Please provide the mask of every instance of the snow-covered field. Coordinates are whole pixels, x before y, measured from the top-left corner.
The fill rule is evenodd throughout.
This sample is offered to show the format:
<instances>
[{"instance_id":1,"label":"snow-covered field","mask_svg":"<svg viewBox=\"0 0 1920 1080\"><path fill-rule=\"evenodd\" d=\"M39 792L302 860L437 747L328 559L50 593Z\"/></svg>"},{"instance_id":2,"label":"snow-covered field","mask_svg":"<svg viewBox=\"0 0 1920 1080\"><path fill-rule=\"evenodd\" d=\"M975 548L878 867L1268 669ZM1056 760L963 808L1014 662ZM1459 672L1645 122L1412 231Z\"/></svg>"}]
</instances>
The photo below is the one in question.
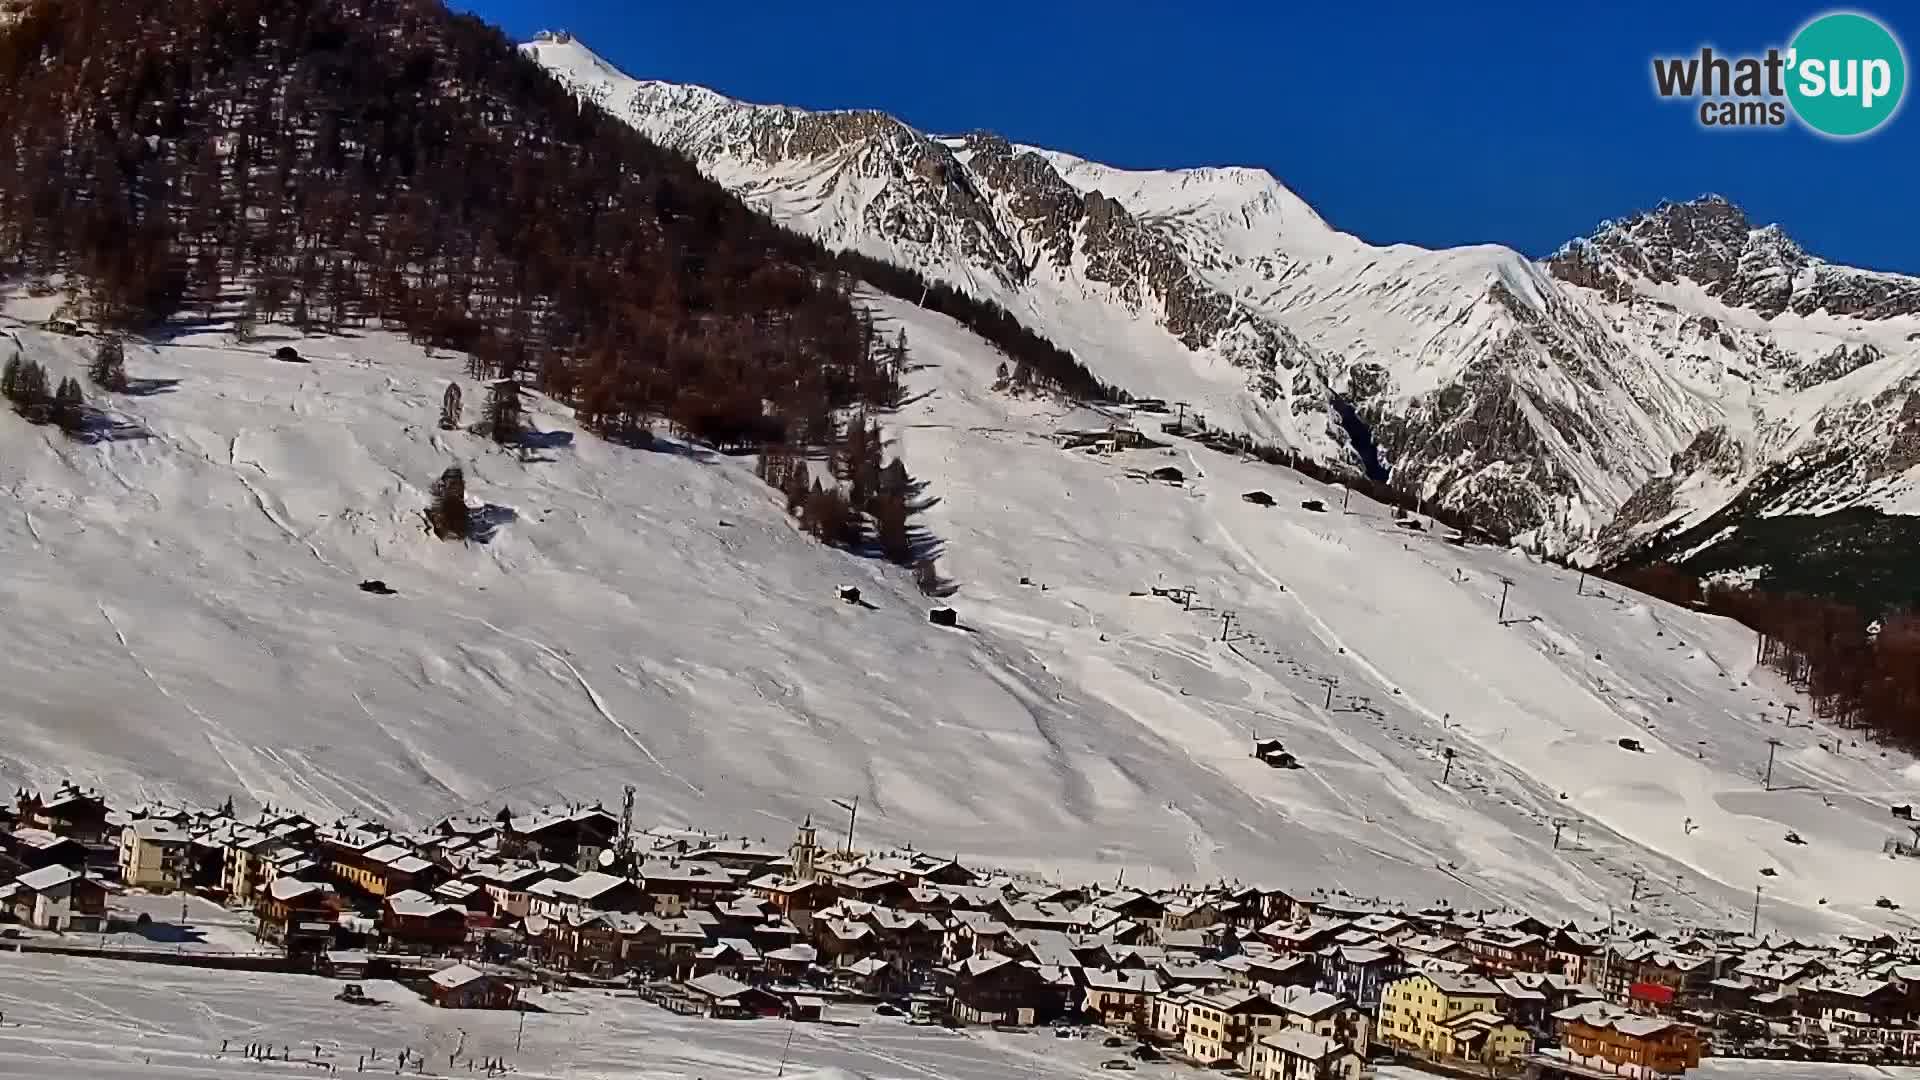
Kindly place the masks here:
<instances>
[{"instance_id":1,"label":"snow-covered field","mask_svg":"<svg viewBox=\"0 0 1920 1080\"><path fill-rule=\"evenodd\" d=\"M1920 902L1920 864L1884 858L1889 802L1910 802L1920 768L1786 717L1789 691L1753 666L1754 639L1738 626L1589 584L1512 552L1451 544L1289 473L1184 444L1102 458L1058 450L1050 433L1106 419L989 390L998 356L945 319L876 299L887 329L905 326L915 362L911 403L887 424L933 505L919 519L941 542L963 630L932 628L905 572L807 541L743 458L615 447L576 431L564 409L538 404L542 449L524 457L434 425L444 384L462 381L472 417L481 397L461 362L376 333L299 343L311 365L282 364L211 334L129 346L139 393L109 401L118 432L86 445L0 414L0 784L93 782L123 803L162 797L269 802L332 815L358 810L408 821L571 795L610 800L634 782L642 820L692 824L784 842L802 816L859 794L861 843L911 843L981 862L1135 883L1221 878L1584 915L1745 923L1759 883L1762 926L1812 931L1908 917L1874 910L1876 896ZM466 546L435 541L420 526L427 485L455 462L496 535ZM2 324L29 357L77 372L92 343ZM1254 737L1280 737L1305 768L1273 771L1249 756ZM1144 593L1156 585L1194 588L1193 611ZM1760 785L1770 737L1781 738L1773 792ZM835 602L840 582L859 584L872 609ZM1180 486L1136 478L1166 464L1187 474ZM361 593L362 578L383 578L399 595ZM1241 501L1256 488L1274 495L1271 510Z\"/></svg>"},{"instance_id":2,"label":"snow-covered field","mask_svg":"<svg viewBox=\"0 0 1920 1080\"><path fill-rule=\"evenodd\" d=\"M315 1075L331 1064L338 1073L354 1074L368 1053L367 1074L393 1073L402 1050L423 1061L425 1075L484 1075L484 1061L502 1059L518 1078L589 1077L625 1080L712 1080L783 1075L794 1080L999 1080L1011 1077L1077 1077L1100 1073L1097 1062L1115 1054L1092 1040L1060 1040L1044 1032L1021 1034L917 1028L858 1007L829 1012L829 1019L858 1026L792 1025L776 1020L726 1022L677 1016L631 996L579 991L539 996L522 1029L517 1014L436 1009L400 985L373 979L361 985L380 1006L349 1006L333 1000L342 983L316 977L240 973L0 952L0 1079L39 1080L55 1075L101 1080L164 1077L174 1080L228 1080ZM1143 1064L1131 1075L1146 1080L1167 1080L1189 1071L1169 1064ZM246 1046L271 1043L277 1058L290 1048L288 1062L247 1059Z\"/></svg>"},{"instance_id":3,"label":"snow-covered field","mask_svg":"<svg viewBox=\"0 0 1920 1080\"><path fill-rule=\"evenodd\" d=\"M126 893L113 896L108 906L115 918L133 922L143 915L149 920L130 929L111 933L80 933L45 931L27 927L12 927L25 939L66 947L164 953L191 956L228 955L281 955L280 951L256 939L252 913L233 911L194 895Z\"/></svg>"}]
</instances>

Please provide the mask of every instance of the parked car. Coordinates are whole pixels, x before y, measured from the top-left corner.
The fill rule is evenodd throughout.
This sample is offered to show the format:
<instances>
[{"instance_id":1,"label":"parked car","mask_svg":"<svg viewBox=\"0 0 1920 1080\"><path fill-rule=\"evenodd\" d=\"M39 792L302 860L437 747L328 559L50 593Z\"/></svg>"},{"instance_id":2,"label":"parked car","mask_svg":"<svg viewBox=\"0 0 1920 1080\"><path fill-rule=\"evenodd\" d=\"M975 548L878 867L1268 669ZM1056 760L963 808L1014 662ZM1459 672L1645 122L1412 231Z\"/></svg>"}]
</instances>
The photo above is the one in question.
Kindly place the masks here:
<instances>
[{"instance_id":1,"label":"parked car","mask_svg":"<svg viewBox=\"0 0 1920 1080\"><path fill-rule=\"evenodd\" d=\"M1132 1063L1123 1058L1116 1058L1103 1061L1100 1067L1105 1070L1120 1071L1134 1071L1135 1067Z\"/></svg>"},{"instance_id":2,"label":"parked car","mask_svg":"<svg viewBox=\"0 0 1920 1080\"><path fill-rule=\"evenodd\" d=\"M1117 1048L1125 1046L1126 1040L1119 1035L1109 1036L1103 1040L1103 1046L1109 1048Z\"/></svg>"}]
</instances>

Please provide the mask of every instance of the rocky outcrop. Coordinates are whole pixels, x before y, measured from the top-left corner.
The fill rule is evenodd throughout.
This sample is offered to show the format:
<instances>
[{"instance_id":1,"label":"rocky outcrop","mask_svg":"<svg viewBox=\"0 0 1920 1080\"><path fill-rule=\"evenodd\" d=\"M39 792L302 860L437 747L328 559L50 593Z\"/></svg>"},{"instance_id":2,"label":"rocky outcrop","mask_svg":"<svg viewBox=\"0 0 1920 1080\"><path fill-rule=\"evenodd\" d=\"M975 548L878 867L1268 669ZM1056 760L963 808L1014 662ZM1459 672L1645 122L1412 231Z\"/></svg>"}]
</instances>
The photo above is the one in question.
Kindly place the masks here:
<instances>
[{"instance_id":1,"label":"rocky outcrop","mask_svg":"<svg viewBox=\"0 0 1920 1080\"><path fill-rule=\"evenodd\" d=\"M1905 393L1904 404L1895 423L1894 434L1873 470L1873 480L1901 474L1920 465L1920 390Z\"/></svg>"},{"instance_id":2,"label":"rocky outcrop","mask_svg":"<svg viewBox=\"0 0 1920 1080\"><path fill-rule=\"evenodd\" d=\"M1819 311L1870 320L1920 313L1920 279L1838 266L1809 255L1777 225L1755 228L1741 209L1717 194L1682 202L1667 202L1650 211L1602 224L1592 235L1564 246L1547 261L1550 271L1563 281L1600 291L1614 301L1631 293L1631 276L1662 285L1689 280L1730 306L1750 308L1770 318L1787 311L1805 315Z\"/></svg>"},{"instance_id":3,"label":"rocky outcrop","mask_svg":"<svg viewBox=\"0 0 1920 1080\"><path fill-rule=\"evenodd\" d=\"M1630 496L1600 532L1595 545L1605 558L1612 558L1622 553L1650 527L1664 520L1677 509L1675 497L1680 482L1699 473L1726 479L1739 475L1745 466L1743 446L1724 424L1701 431L1683 450L1671 457L1667 474L1650 479Z\"/></svg>"}]
</instances>

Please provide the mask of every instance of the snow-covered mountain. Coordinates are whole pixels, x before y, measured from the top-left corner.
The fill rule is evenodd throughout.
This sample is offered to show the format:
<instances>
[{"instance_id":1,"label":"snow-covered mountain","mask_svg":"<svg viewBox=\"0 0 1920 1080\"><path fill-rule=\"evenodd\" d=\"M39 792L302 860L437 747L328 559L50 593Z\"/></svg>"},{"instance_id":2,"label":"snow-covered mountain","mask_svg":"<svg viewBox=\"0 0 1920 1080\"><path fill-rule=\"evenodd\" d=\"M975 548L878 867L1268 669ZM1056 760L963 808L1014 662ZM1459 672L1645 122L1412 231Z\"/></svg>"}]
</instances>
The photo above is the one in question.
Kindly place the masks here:
<instances>
[{"instance_id":1,"label":"snow-covered mountain","mask_svg":"<svg viewBox=\"0 0 1920 1080\"><path fill-rule=\"evenodd\" d=\"M1359 497L1343 515L1337 490L1189 442L1100 456L1060 449L1054 434L1127 420L993 389L999 353L949 320L869 296L884 331L907 334L910 403L887 420L888 439L927 487L920 523L940 542L962 628L932 627L906 571L813 542L744 461L663 441L651 451L602 442L551 401L532 401L541 452L521 455L435 423L446 382L466 382L464 356L430 353L378 332L293 342L311 364L274 363L275 340L238 348L218 327L128 346L137 394L104 398L99 438L80 443L0 413L0 646L0 786L96 783L119 797L271 802L329 816L361 809L408 822L564 797L612 799L635 783L641 818L782 840L802 817L858 793L861 837L1079 879L1240 880L1580 915L1742 924L1764 867L1767 926L1812 930L1903 919L1873 901L1920 897L1920 862L1886 860L1887 801L1908 802L1920 765L1787 717L1798 696L1754 663L1754 637L1735 624L1592 584L1508 549L1457 546ZM60 376L81 371L93 343L38 329L59 299L14 299L0 342ZM492 537L467 545L436 540L421 527L427 484L450 462L466 468L468 499ZM1280 738L1303 768L1274 770L1250 755L1254 738ZM1781 738L1775 792L1759 784L1769 736ZM839 603L836 583L859 585L866 606ZM1192 588L1191 609L1152 590ZM355 587L372 577L398 592L380 597ZM1179 485L1147 478L1166 465L1185 474Z\"/></svg>"},{"instance_id":2,"label":"snow-covered mountain","mask_svg":"<svg viewBox=\"0 0 1920 1080\"><path fill-rule=\"evenodd\" d=\"M565 34L544 35L525 50L580 94L694 160L707 173L774 217L827 243L881 257L1000 303L1110 381L1137 394L1190 402L1213 423L1331 459L1364 465L1346 408L1365 426L1399 485L1562 548L1604 556L1705 519L1773 466L1820 461L1808 474L1767 488L1766 513L1868 506L1901 513L1920 509L1920 280L1835 266L1801 251L1778 227L1754 228L1739 209L1712 195L1606 224L1542 262L1497 245L1443 250L1370 245L1331 226L1269 173L1252 168L1127 171L983 134L936 138L879 112L819 112L744 103L698 87L631 79Z\"/></svg>"}]
</instances>

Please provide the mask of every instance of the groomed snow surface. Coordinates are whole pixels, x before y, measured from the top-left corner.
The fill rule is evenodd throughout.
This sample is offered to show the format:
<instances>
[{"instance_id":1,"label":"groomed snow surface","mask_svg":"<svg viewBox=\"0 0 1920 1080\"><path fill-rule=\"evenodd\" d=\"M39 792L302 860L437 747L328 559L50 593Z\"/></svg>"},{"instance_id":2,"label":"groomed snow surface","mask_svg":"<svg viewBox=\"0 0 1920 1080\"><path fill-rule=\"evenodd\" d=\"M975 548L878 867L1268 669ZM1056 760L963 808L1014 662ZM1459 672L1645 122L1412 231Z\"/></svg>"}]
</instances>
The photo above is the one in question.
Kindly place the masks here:
<instances>
[{"instance_id":1,"label":"groomed snow surface","mask_svg":"<svg viewBox=\"0 0 1920 1080\"><path fill-rule=\"evenodd\" d=\"M638 786L640 822L685 823L784 843L803 814L836 821L829 799L861 796L860 844L911 844L981 863L1142 885L1217 878L1605 919L1746 925L1760 883L1762 928L1812 932L1910 920L1872 906L1878 896L1920 904L1920 864L1881 856L1891 803L1912 801L1914 763L1785 718L1791 691L1754 667L1754 637L1739 626L1591 584L1507 550L1459 547L1334 489L1185 443L1102 458L1056 448L1051 433L1107 419L990 390L998 355L945 319L873 299L886 330L905 327L914 359L910 404L886 422L931 505L918 519L941 546L962 628L933 628L904 571L808 541L744 460L677 446L626 450L577 431L563 408L535 400L536 449L522 455L434 425L445 383L460 381L473 419L483 395L457 356L431 355L379 333L294 343L311 364L274 362L275 339L238 349L217 333L128 346L136 393L105 401L113 430L86 444L0 416L0 784L95 783L123 804L157 798L274 803L329 817L359 811L421 825L442 814L574 797L617 803L622 783ZM435 475L457 462L492 539L462 546L427 536L419 513ZM82 369L93 342L0 325L57 376ZM1250 756L1254 737L1280 738L1304 768L1274 771ZM1194 588L1194 610L1146 594L1153 586ZM1760 784L1771 736L1780 738L1772 792ZM839 583L858 584L871 608L838 603ZM1180 486L1138 478L1169 464L1187 476ZM382 578L398 595L361 593L364 578ZM1274 495L1270 510L1241 501L1256 488Z\"/></svg>"},{"instance_id":2,"label":"groomed snow surface","mask_svg":"<svg viewBox=\"0 0 1920 1080\"><path fill-rule=\"evenodd\" d=\"M627 995L580 991L533 997L541 1012L511 1013L436 1009L397 984L369 979L362 988L379 1006L349 1006L333 1000L341 984L316 977L241 973L0 952L0 1079L25 1080L67 1076L99 1080L244 1080L322 1075L356 1074L363 1055L378 1052L364 1075L391 1073L404 1049L427 1076L480 1076L487 1060L499 1058L523 1078L592 1077L607 1080L712 1080L782 1076L794 1080L1008 1080L1012 1078L1113 1077L1097 1064L1120 1053L1090 1039L1056 1039L1044 1030L1022 1033L912 1027L857 1007L829 1008L830 1026L769 1020L723 1021L679 1017ZM1688 1076L1709 1080L1915 1080L1920 1070L1710 1059ZM1180 1080L1208 1075L1181 1065L1139 1063L1129 1076L1145 1080ZM290 1061L249 1061L245 1046L270 1043ZM1378 1071L1380 1080L1414 1080L1429 1075L1391 1066Z\"/></svg>"}]
</instances>

